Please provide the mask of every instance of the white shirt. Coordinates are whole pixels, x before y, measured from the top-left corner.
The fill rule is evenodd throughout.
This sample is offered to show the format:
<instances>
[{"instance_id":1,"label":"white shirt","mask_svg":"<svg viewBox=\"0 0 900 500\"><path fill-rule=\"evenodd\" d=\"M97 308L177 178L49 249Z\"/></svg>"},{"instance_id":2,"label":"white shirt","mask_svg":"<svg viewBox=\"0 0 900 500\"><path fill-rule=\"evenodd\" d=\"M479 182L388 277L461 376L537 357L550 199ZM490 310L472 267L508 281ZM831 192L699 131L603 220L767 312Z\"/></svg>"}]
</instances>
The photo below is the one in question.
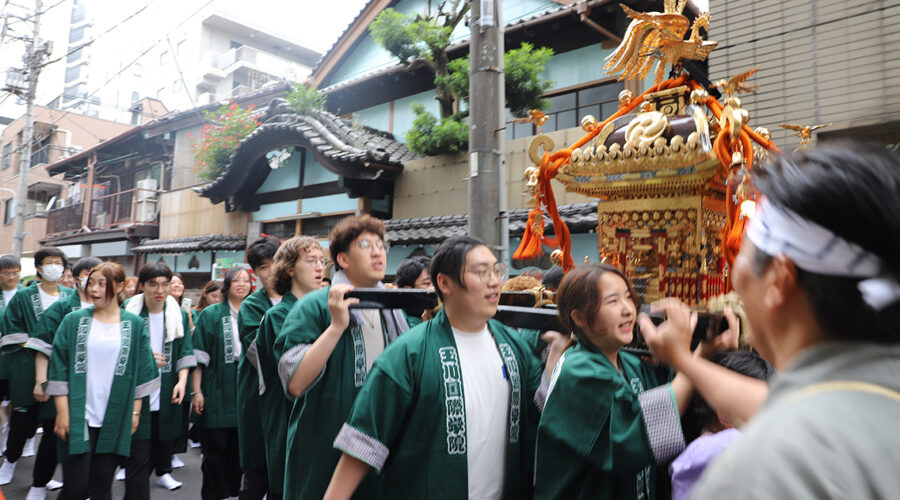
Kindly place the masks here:
<instances>
[{"instance_id":1,"label":"white shirt","mask_svg":"<svg viewBox=\"0 0 900 500\"><path fill-rule=\"evenodd\" d=\"M8 307L12 298L16 293L18 291L16 287L11 290L3 290L2 292L3 294L4 304Z\"/></svg>"},{"instance_id":2,"label":"white shirt","mask_svg":"<svg viewBox=\"0 0 900 500\"><path fill-rule=\"evenodd\" d=\"M503 493L504 471L508 425L510 388L499 351L492 335L486 326L481 332L471 333L452 328L458 351L462 375L466 416L468 483L468 499L500 499Z\"/></svg>"},{"instance_id":3,"label":"white shirt","mask_svg":"<svg viewBox=\"0 0 900 500\"><path fill-rule=\"evenodd\" d=\"M159 313L148 313L149 332L151 351L154 353L162 353L164 346L164 315L162 311ZM159 411L160 407L160 397L161 389L157 388L150 396L150 411Z\"/></svg>"},{"instance_id":4,"label":"white shirt","mask_svg":"<svg viewBox=\"0 0 900 500\"><path fill-rule=\"evenodd\" d=\"M230 319L232 330L233 354L235 359L239 358L242 351L242 347L240 339L238 324L238 310L231 306L229 301L230 315Z\"/></svg>"},{"instance_id":5,"label":"white shirt","mask_svg":"<svg viewBox=\"0 0 900 500\"><path fill-rule=\"evenodd\" d=\"M372 365L374 361L385 349L385 340L382 331L382 325L380 311L379 309L360 309L359 312L363 320L361 327L365 346L366 362L366 367L367 371L371 370Z\"/></svg>"},{"instance_id":6,"label":"white shirt","mask_svg":"<svg viewBox=\"0 0 900 500\"><path fill-rule=\"evenodd\" d=\"M80 306L82 310L83 309L88 308L93 306L93 304L91 303L84 302L82 301Z\"/></svg>"},{"instance_id":7,"label":"white shirt","mask_svg":"<svg viewBox=\"0 0 900 500\"><path fill-rule=\"evenodd\" d=\"M44 291L39 285L38 287L42 308L42 310L45 311L54 303L60 298L61 294L58 294L54 296L46 293Z\"/></svg>"},{"instance_id":8,"label":"white shirt","mask_svg":"<svg viewBox=\"0 0 900 500\"><path fill-rule=\"evenodd\" d=\"M282 301L282 297L272 298L274 297L269 297L271 303L273 307Z\"/></svg>"},{"instance_id":9,"label":"white shirt","mask_svg":"<svg viewBox=\"0 0 900 500\"><path fill-rule=\"evenodd\" d=\"M87 341L86 355L87 359L85 417L89 427L102 427L116 367L121 346L121 330L120 323L106 324L93 319Z\"/></svg>"}]
</instances>

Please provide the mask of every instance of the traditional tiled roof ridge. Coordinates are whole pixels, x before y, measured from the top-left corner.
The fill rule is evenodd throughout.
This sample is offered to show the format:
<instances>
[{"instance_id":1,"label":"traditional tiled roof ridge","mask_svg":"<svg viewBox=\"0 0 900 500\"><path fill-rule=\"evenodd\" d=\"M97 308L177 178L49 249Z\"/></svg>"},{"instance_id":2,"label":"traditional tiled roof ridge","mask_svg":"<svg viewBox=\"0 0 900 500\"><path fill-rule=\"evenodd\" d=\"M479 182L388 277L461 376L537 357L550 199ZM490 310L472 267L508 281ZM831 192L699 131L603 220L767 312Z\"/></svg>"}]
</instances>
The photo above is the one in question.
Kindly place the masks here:
<instances>
[{"instance_id":1,"label":"traditional tiled roof ridge","mask_svg":"<svg viewBox=\"0 0 900 500\"><path fill-rule=\"evenodd\" d=\"M175 238L146 240L131 250L136 253L162 253L185 252L204 250L243 250L246 246L246 235L234 234L209 234Z\"/></svg>"},{"instance_id":2,"label":"traditional tiled roof ridge","mask_svg":"<svg viewBox=\"0 0 900 500\"><path fill-rule=\"evenodd\" d=\"M313 110L304 114L295 112L284 98L275 98L270 102L261 118L264 123L242 140L231 156L228 164L222 174L210 183L194 189L199 193L217 202L225 199L238 189L243 181L242 173L235 170L250 168L254 158L249 157L245 150L258 148L258 142L270 143L262 137L273 133L287 142L292 140L313 150L314 154L323 158L326 169L340 163L345 170L341 175L347 175L346 169L355 169L353 177L374 179L380 175L378 169L366 165L372 163L402 168L405 162L419 157L408 149L405 144L395 141L392 135L365 127L357 127L346 120L324 110Z\"/></svg>"},{"instance_id":3,"label":"traditional tiled roof ridge","mask_svg":"<svg viewBox=\"0 0 900 500\"><path fill-rule=\"evenodd\" d=\"M447 215L385 220L386 239L393 244L411 244L436 243L452 236L467 234L468 214ZM558 207L560 215L573 232L585 232L595 229L597 225L597 201L590 201L584 203L565 205ZM528 216L529 209L514 209L507 212L510 235L517 236L521 235L524 231ZM548 234L552 234L552 221L545 216L545 226Z\"/></svg>"}]
</instances>

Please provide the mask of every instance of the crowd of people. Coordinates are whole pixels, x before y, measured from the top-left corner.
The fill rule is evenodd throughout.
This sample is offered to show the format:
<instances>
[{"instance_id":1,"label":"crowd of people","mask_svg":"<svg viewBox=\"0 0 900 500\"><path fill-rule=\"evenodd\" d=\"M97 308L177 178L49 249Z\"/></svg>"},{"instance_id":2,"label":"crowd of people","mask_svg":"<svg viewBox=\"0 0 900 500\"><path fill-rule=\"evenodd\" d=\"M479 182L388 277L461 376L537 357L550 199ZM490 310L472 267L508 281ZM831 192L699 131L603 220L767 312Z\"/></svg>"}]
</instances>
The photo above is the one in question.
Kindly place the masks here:
<instances>
[{"instance_id":1,"label":"crowd of people","mask_svg":"<svg viewBox=\"0 0 900 500\"><path fill-rule=\"evenodd\" d=\"M38 280L26 287L19 285L19 261L1 256L0 393L10 409L0 484L9 483L28 440L42 427L28 500L45 499L48 489L61 488L60 499L109 499L117 467L125 471L125 499L150 499L151 479L169 491L183 484L172 477L173 457L186 449L189 438L202 444L202 499L468 498L472 499L888 498L900 490L900 328L900 201L900 158L882 148L842 145L776 157L755 176L761 196L731 275L751 331L740 332L739 320L727 309L728 330L690 351L697 314L675 298L649 305L666 319L657 325L644 313L637 291L622 270L603 264L585 264L566 273L554 268L542 281L523 276L505 284L506 267L483 241L467 235L448 238L428 257L412 257L398 265L394 284L384 284L388 251L383 222L367 215L345 217L331 232L326 251L314 237L260 238L246 249L248 268L234 267L204 287L195 307L185 296L185 281L162 262L146 262L132 281L118 264L86 256L70 266L61 250L44 247L34 254ZM562 332L531 332L510 327L494 319L502 291L541 288L553 291ZM357 308L352 289L390 287L433 289L441 303L436 310ZM654 356L641 358L624 349L639 332ZM739 333L750 340L751 350L737 349ZM62 466L62 485L50 483L58 464Z\"/></svg>"}]
</instances>

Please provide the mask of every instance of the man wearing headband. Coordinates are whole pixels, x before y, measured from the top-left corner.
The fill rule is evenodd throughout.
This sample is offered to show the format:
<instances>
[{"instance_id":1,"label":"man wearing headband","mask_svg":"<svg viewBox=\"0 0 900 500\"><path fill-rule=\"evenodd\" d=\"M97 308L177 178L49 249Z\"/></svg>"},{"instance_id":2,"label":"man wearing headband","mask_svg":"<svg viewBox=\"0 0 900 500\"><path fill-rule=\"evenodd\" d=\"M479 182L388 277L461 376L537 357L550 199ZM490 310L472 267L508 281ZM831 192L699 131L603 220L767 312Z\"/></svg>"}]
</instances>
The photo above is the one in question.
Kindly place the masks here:
<instances>
[{"instance_id":1,"label":"man wearing headband","mask_svg":"<svg viewBox=\"0 0 900 500\"><path fill-rule=\"evenodd\" d=\"M661 336L642 318L642 330L656 357L688 376L714 408L740 422L750 420L741 438L706 471L691 498L855 498L890 498L900 491L900 358L900 204L900 156L879 146L845 145L824 147L776 158L756 175L762 197L732 272L733 285L742 298L751 329L751 343L780 372L769 388L735 376L724 376L705 361L691 357L687 347L689 339Z\"/></svg>"}]
</instances>

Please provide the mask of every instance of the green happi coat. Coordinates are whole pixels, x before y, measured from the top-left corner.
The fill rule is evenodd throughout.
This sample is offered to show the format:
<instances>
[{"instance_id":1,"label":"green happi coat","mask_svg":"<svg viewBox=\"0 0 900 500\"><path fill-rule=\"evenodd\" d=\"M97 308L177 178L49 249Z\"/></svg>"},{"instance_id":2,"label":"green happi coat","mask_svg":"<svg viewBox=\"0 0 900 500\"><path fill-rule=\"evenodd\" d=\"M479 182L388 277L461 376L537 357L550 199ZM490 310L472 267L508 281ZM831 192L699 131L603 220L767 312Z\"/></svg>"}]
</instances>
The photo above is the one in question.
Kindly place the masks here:
<instances>
[{"instance_id":1,"label":"green happi coat","mask_svg":"<svg viewBox=\"0 0 900 500\"><path fill-rule=\"evenodd\" d=\"M606 356L592 347L581 343L567 351L557 365L548 398L539 424L536 457L535 499L654 499L657 465L675 457L685 447L675 396L667 379L634 355L620 351L618 357L621 371L617 371Z\"/></svg>"},{"instance_id":2,"label":"green happi coat","mask_svg":"<svg viewBox=\"0 0 900 500\"><path fill-rule=\"evenodd\" d=\"M355 401L350 416L333 443L336 448L367 463L382 475L381 497L395 499L466 499L468 494L468 474L465 399L460 361L450 323L442 310L434 319L410 330L400 337L375 361L371 372ZM531 498L534 438L546 384L542 387L542 370L517 332L492 319L488 324L508 374L510 389L506 458L503 497L509 499Z\"/></svg>"},{"instance_id":3,"label":"green happi coat","mask_svg":"<svg viewBox=\"0 0 900 500\"><path fill-rule=\"evenodd\" d=\"M77 291L61 298L43 312L33 334L26 343L24 347L43 353L49 359L52 355L52 346L56 331L66 315L81 309L81 298ZM52 400L40 405L39 418L43 419L54 418L56 414L55 407Z\"/></svg>"},{"instance_id":4,"label":"green happi coat","mask_svg":"<svg viewBox=\"0 0 900 500\"><path fill-rule=\"evenodd\" d=\"M0 292L0 336L4 330L5 332L5 313L7 306L3 294ZM0 380L6 380L10 377L8 375L7 362L1 351L0 354ZM17 285L17 290L24 288L20 285Z\"/></svg>"},{"instance_id":5,"label":"green happi coat","mask_svg":"<svg viewBox=\"0 0 900 500\"><path fill-rule=\"evenodd\" d=\"M175 405L171 403L171 398L174 387L178 381L178 370L194 368L197 364L192 341L187 313L167 300L164 309L163 351L166 363L163 367L158 367L160 378L159 436L159 440L174 440L180 435L182 427L183 410L181 405ZM133 436L134 440L142 440L151 439L151 422L150 395L143 400L139 427ZM184 336L167 341L166 311L171 307L176 307L180 312ZM139 315L144 321L146 331L149 340L149 314L146 307L142 307ZM143 302L143 295L135 295ZM186 398L190 388L186 386Z\"/></svg>"},{"instance_id":6,"label":"green happi coat","mask_svg":"<svg viewBox=\"0 0 900 500\"><path fill-rule=\"evenodd\" d=\"M11 405L15 408L23 408L38 404L33 395L35 380L34 350L20 348L36 334L39 321L44 312L38 289L40 284L36 283L17 292L13 297L5 312L0 345L5 354L5 363L9 374ZM64 300L73 290L57 284L60 295L59 300ZM53 405L47 401L46 405Z\"/></svg>"},{"instance_id":7,"label":"green happi coat","mask_svg":"<svg viewBox=\"0 0 900 500\"><path fill-rule=\"evenodd\" d=\"M260 470L266 469L266 456L264 443L259 439L262 426L259 389L259 383L256 338L264 314L273 306L265 288L262 287L244 300L239 310L238 321L242 350L238 366L238 389L237 394L240 461L242 467Z\"/></svg>"},{"instance_id":8,"label":"green happi coat","mask_svg":"<svg viewBox=\"0 0 900 500\"><path fill-rule=\"evenodd\" d=\"M151 394L160 384L157 368L150 346L149 337L141 318L125 311L120 311L121 345L104 420L96 446L96 453L114 453L127 458L130 454L132 419L134 400ZM66 315L55 334L46 392L53 396L68 396L70 421L68 440L57 439L59 461L63 462L73 455L88 453L90 444L86 417L87 339L90 332L94 309L89 307Z\"/></svg>"},{"instance_id":9,"label":"green happi coat","mask_svg":"<svg viewBox=\"0 0 900 500\"><path fill-rule=\"evenodd\" d=\"M320 499L324 494L340 455L332 446L334 439L348 415L354 400L367 375L365 346L359 321L351 310L351 322L338 341L322 373L294 403L290 413L286 444L286 469L283 494L285 499ZM309 292L291 308L275 341L274 350L278 363L278 371L285 394L291 377L308 349L331 324L331 317L327 303L330 287ZM394 323L388 326L402 311L383 310L382 315L382 328L387 346L390 336L389 331L405 331L407 327L403 317L403 324ZM354 498L377 498L377 479L370 474L361 484ZM337 273L334 282L339 282Z\"/></svg>"},{"instance_id":10,"label":"green happi coat","mask_svg":"<svg viewBox=\"0 0 900 500\"><path fill-rule=\"evenodd\" d=\"M281 329L290 310L298 300L290 291L283 295L281 302L266 311L256 337L256 347L261 380L259 385L260 399L260 412L262 420L262 431L265 448L270 493L282 493L285 474L285 451L288 420L292 402L288 399L279 379L277 362L273 348L277 334Z\"/></svg>"},{"instance_id":11,"label":"green happi coat","mask_svg":"<svg viewBox=\"0 0 900 500\"><path fill-rule=\"evenodd\" d=\"M201 389L204 396L204 412L198 419L198 423L206 428L227 428L238 427L237 390L237 367L238 363L233 344L234 337L229 304L225 302L211 305L201 311L195 323L195 331L193 337L194 354L198 366L203 367Z\"/></svg>"}]
</instances>

